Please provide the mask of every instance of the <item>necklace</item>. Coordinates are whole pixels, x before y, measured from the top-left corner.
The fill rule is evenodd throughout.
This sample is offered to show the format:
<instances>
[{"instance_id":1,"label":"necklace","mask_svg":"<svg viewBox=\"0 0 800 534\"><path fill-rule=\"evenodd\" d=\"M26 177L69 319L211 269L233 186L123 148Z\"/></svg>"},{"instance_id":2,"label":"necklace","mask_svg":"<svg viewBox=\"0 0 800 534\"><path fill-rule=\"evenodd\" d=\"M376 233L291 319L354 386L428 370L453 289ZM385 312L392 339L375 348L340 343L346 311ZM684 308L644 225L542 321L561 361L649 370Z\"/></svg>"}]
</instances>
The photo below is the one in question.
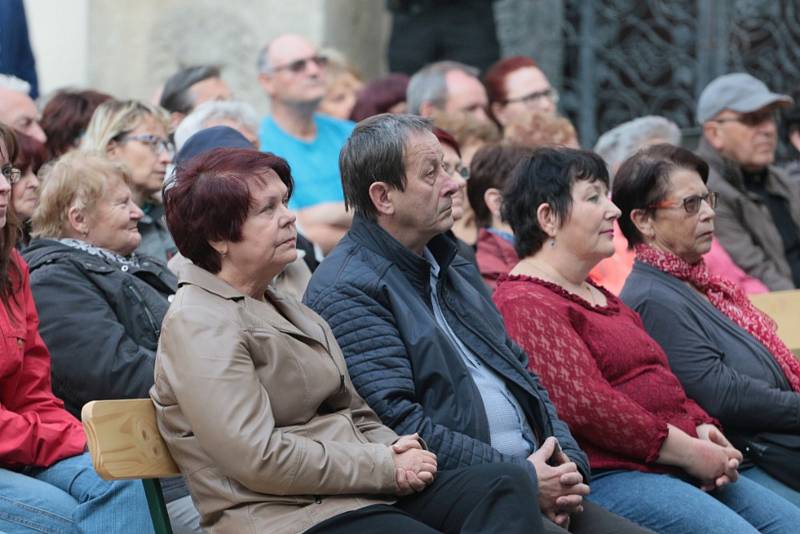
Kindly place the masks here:
<instances>
[{"instance_id":1,"label":"necklace","mask_svg":"<svg viewBox=\"0 0 800 534\"><path fill-rule=\"evenodd\" d=\"M523 266L523 270L534 270L533 274L537 277L549 282L556 284L565 290L587 301L594 307L598 306L595 290L592 285L585 281L578 285L570 282L550 266L537 261L531 258L525 258L519 263Z\"/></svg>"}]
</instances>

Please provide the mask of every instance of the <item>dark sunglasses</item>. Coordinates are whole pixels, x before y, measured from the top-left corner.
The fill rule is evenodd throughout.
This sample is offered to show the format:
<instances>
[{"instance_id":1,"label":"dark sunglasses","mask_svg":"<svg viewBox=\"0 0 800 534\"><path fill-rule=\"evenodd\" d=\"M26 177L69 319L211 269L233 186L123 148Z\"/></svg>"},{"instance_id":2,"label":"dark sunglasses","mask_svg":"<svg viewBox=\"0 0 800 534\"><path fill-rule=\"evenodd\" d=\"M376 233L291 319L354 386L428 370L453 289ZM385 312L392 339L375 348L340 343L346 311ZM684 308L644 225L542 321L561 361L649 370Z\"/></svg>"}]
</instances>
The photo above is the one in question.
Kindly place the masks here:
<instances>
[{"instance_id":1,"label":"dark sunglasses","mask_svg":"<svg viewBox=\"0 0 800 534\"><path fill-rule=\"evenodd\" d=\"M768 121L772 121L777 123L778 117L778 112L775 110L762 110L743 114L736 117L726 117L718 119L714 119L713 122L722 123L733 122L737 122L749 127L756 127Z\"/></svg>"},{"instance_id":2,"label":"dark sunglasses","mask_svg":"<svg viewBox=\"0 0 800 534\"><path fill-rule=\"evenodd\" d=\"M284 70L288 70L294 73L299 73L305 71L309 62L313 62L317 67L322 68L328 64L328 58L323 56L311 56L313 57L304 58L293 61L287 64L271 68L273 72Z\"/></svg>"},{"instance_id":3,"label":"dark sunglasses","mask_svg":"<svg viewBox=\"0 0 800 534\"><path fill-rule=\"evenodd\" d=\"M674 201L666 200L649 205L647 209L668 209L683 208L687 214L692 215L699 213L702 202L705 201L712 209L716 208L718 196L717 192L709 192L705 195L695 195L685 198L681 201Z\"/></svg>"}]
</instances>

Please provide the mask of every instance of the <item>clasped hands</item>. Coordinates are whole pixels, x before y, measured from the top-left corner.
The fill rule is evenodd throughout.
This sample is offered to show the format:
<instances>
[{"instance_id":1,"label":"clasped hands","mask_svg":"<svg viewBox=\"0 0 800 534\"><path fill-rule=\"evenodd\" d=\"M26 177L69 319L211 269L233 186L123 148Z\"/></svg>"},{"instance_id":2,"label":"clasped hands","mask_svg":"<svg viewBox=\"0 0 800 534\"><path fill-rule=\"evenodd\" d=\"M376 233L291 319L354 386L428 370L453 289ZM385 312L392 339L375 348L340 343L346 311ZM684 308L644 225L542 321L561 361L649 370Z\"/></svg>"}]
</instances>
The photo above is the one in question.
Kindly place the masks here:
<instances>
[{"instance_id":1,"label":"clasped hands","mask_svg":"<svg viewBox=\"0 0 800 534\"><path fill-rule=\"evenodd\" d=\"M578 470L577 466L559 447L556 438L548 437L544 442L528 459L534 465L537 474L539 494L539 504L542 511L551 521L564 528L568 527L571 513L581 512L583 508L582 504L583 498L589 494L590 490L588 485L584 483L582 474Z\"/></svg>"},{"instance_id":2,"label":"clasped hands","mask_svg":"<svg viewBox=\"0 0 800 534\"><path fill-rule=\"evenodd\" d=\"M741 452L734 448L721 431L711 424L701 424L696 427L698 438L692 453L692 459L690 466L686 469L688 473L696 477L700 482L701 490L710 491L736 481L739 475L738 468L742 458Z\"/></svg>"},{"instance_id":3,"label":"clasped hands","mask_svg":"<svg viewBox=\"0 0 800 534\"><path fill-rule=\"evenodd\" d=\"M401 436L392 446L392 454L395 466L395 475L398 488L398 495L403 496L422 491L434 480L437 470L437 462L436 455L429 451L424 450L419 440L418 434Z\"/></svg>"}]
</instances>

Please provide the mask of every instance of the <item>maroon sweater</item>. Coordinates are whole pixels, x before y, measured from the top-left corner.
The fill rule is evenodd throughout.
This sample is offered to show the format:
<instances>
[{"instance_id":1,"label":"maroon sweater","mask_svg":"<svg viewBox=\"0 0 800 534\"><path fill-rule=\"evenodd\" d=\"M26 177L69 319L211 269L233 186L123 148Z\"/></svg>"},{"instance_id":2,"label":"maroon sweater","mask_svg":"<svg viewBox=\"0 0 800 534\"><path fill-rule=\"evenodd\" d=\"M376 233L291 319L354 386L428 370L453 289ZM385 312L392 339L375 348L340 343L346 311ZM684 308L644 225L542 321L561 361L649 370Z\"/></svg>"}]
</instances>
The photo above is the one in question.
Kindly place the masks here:
<instances>
[{"instance_id":1,"label":"maroon sweater","mask_svg":"<svg viewBox=\"0 0 800 534\"><path fill-rule=\"evenodd\" d=\"M493 297L505 320L508 333L529 354L529 368L539 375L558 411L588 455L592 469L624 469L651 472L674 472L672 468L655 464L660 448L668 433L667 422L696 437L696 425L717 422L686 396L678 380L670 370L667 358L660 346L645 331L638 315L609 292L598 286L607 298L606 307L594 306L557 285L528 276L511 275L501 278Z\"/></svg>"}]
</instances>

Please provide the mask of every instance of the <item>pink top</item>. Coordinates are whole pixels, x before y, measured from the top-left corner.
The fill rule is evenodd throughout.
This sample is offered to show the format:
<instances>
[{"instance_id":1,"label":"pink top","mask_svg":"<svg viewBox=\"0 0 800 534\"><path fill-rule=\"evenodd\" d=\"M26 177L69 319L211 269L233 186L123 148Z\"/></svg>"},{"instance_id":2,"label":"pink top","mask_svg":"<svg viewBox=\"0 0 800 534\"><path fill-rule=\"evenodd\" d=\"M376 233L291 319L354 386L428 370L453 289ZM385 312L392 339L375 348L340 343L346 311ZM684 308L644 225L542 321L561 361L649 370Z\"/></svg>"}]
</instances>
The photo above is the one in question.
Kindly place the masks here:
<instances>
[{"instance_id":1,"label":"pink top","mask_svg":"<svg viewBox=\"0 0 800 534\"><path fill-rule=\"evenodd\" d=\"M679 381L670 370L666 355L658 344L645 331L638 315L608 291L601 288L607 299L607 306L594 306L557 285L536 278L520 275L510 275L500 279L493 298L505 320L508 333L529 354L529 366L541 379L562 418L587 454L593 469L624 469L648 472L676 472L673 468L654 463L668 434L668 422L696 438L696 425L717 422L685 395Z\"/></svg>"}]
</instances>

